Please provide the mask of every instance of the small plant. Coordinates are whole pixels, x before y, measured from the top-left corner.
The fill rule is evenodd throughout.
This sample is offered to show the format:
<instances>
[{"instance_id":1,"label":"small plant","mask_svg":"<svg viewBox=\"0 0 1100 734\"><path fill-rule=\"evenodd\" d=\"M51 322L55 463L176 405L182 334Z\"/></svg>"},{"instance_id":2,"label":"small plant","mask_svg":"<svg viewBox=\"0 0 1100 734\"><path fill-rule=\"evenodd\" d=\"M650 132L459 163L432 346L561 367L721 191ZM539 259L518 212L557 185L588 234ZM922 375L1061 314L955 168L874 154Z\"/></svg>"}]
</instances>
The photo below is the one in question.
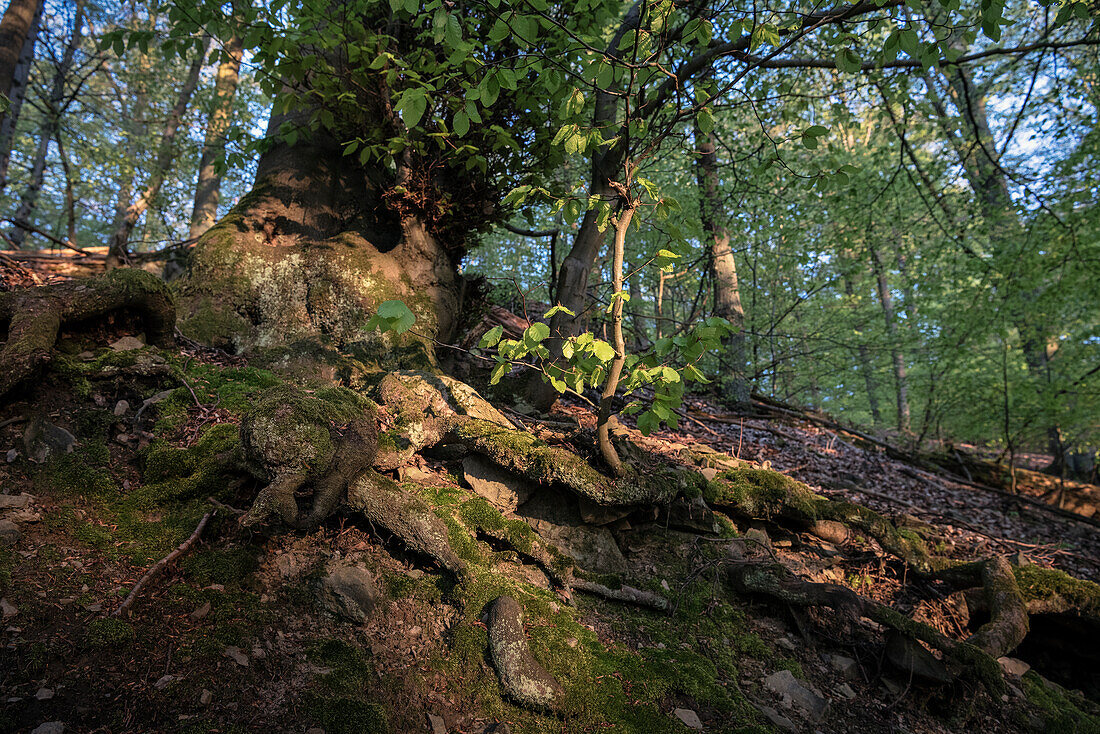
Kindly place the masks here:
<instances>
[{"instance_id":1,"label":"small plant","mask_svg":"<svg viewBox=\"0 0 1100 734\"><path fill-rule=\"evenodd\" d=\"M112 618L103 618L95 620L88 625L85 634L85 640L90 647L98 648L116 647L128 642L134 638L134 631L132 626L123 620Z\"/></svg>"}]
</instances>

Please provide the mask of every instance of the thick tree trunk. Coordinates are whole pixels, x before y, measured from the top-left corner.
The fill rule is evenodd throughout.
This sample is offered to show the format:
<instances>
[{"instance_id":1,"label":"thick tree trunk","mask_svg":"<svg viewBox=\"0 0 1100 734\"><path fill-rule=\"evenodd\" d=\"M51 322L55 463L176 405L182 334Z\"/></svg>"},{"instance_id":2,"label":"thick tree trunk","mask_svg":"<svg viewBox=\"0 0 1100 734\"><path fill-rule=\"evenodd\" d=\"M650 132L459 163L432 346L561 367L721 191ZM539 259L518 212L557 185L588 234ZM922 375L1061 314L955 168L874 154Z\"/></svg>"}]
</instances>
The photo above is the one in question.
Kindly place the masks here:
<instances>
[{"instance_id":1,"label":"thick tree trunk","mask_svg":"<svg viewBox=\"0 0 1100 734\"><path fill-rule=\"evenodd\" d=\"M419 214L391 195L398 176L379 166L365 168L352 156L344 156L341 141L320 131L292 145L280 139L260 158L252 191L199 239L191 254L189 271L178 281L181 332L193 338L231 350L269 356L288 369L334 358L331 377L350 367L403 365L422 368L435 366L431 338L448 339L458 316L457 258L462 254L444 246L429 231ZM399 336L365 331L364 326L381 301L402 300L418 318L412 330ZM308 112L273 116L268 127L271 136L285 123L293 125L308 119ZM355 360L333 356L337 349ZM295 343L310 345L298 349L288 348Z\"/></svg>"},{"instance_id":2,"label":"thick tree trunk","mask_svg":"<svg viewBox=\"0 0 1100 734\"><path fill-rule=\"evenodd\" d=\"M5 112L0 113L0 192L6 187L16 124L26 92L30 68L33 62L35 45L43 7L43 0L11 0L0 24L0 93L7 97L9 105Z\"/></svg>"},{"instance_id":3,"label":"thick tree trunk","mask_svg":"<svg viewBox=\"0 0 1100 734\"><path fill-rule=\"evenodd\" d=\"M9 238L15 247L21 247L28 231L25 226L32 223L32 218L43 183L50 141L57 136L64 107L65 87L71 70L75 52L82 40L84 0L76 1L73 31L60 63L56 68L48 102L49 107L39 135L39 139L32 165L30 178L14 218L14 224L9 233Z\"/></svg>"},{"instance_id":4,"label":"thick tree trunk","mask_svg":"<svg viewBox=\"0 0 1100 734\"><path fill-rule=\"evenodd\" d=\"M145 187L136 200L129 204L122 213L109 243L107 262L108 270L121 266L126 260L129 239L138 221L158 195L177 152L176 140L181 123L198 84L206 53L206 49L193 61L176 101L167 118L152 171Z\"/></svg>"},{"instance_id":5,"label":"thick tree trunk","mask_svg":"<svg viewBox=\"0 0 1100 734\"><path fill-rule=\"evenodd\" d=\"M709 247L710 265L715 278L715 294L714 315L728 320L736 330L724 342L724 349L719 358L722 368L721 387L724 399L733 405L744 405L750 401L751 385L747 377L744 332L744 312L740 296L735 259L721 204L715 139L713 133L704 134L697 126L694 133L697 162L696 168L700 197L701 222Z\"/></svg>"},{"instance_id":6,"label":"thick tree trunk","mask_svg":"<svg viewBox=\"0 0 1100 734\"><path fill-rule=\"evenodd\" d=\"M908 397L908 380L906 360L900 345L898 328L892 295L881 259L877 251L872 245L868 247L876 279L878 295L891 345L891 353L894 370L897 418L896 427L902 433L909 431L911 419Z\"/></svg>"}]
</instances>

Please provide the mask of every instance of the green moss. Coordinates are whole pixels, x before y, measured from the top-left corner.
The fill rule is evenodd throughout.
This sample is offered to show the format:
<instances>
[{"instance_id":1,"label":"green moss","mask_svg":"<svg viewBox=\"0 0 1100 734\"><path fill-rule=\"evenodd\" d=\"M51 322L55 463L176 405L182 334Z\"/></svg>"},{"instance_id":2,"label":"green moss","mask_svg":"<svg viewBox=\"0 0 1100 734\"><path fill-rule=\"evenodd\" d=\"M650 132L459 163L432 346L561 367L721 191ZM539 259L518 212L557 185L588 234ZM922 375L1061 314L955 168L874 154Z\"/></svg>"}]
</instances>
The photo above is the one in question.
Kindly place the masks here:
<instances>
[{"instance_id":1,"label":"green moss","mask_svg":"<svg viewBox=\"0 0 1100 734\"><path fill-rule=\"evenodd\" d=\"M1093 582L1074 578L1058 570L1029 565L1012 568L1020 591L1026 601L1049 601L1057 603L1060 599L1086 615L1100 615L1100 585Z\"/></svg>"},{"instance_id":2,"label":"green moss","mask_svg":"<svg viewBox=\"0 0 1100 734\"><path fill-rule=\"evenodd\" d=\"M194 445L181 449L172 447L161 441L155 441L143 453L144 472L143 477L145 484L142 493L151 504L159 504L169 501L211 497L225 499L229 485L228 476L239 462L239 432L234 424L220 424L208 428Z\"/></svg>"},{"instance_id":3,"label":"green moss","mask_svg":"<svg viewBox=\"0 0 1100 734\"><path fill-rule=\"evenodd\" d=\"M817 502L820 498L801 483L783 474L772 470L753 468L739 468L722 471L717 479L707 482L703 494L708 503L736 509L740 513L748 516L765 518L795 512L810 521L817 517Z\"/></svg>"},{"instance_id":4,"label":"green moss","mask_svg":"<svg viewBox=\"0 0 1100 734\"><path fill-rule=\"evenodd\" d=\"M89 441L78 447L70 454L59 456L51 460L36 480L45 482L54 490L71 495L97 497L110 497L118 494L119 488L107 467L110 461L110 453L105 441Z\"/></svg>"},{"instance_id":5,"label":"green moss","mask_svg":"<svg viewBox=\"0 0 1100 734\"><path fill-rule=\"evenodd\" d=\"M312 695L308 697L307 710L316 722L325 730L326 734L387 734L391 731L385 709L381 704L348 697L332 698Z\"/></svg>"},{"instance_id":6,"label":"green moss","mask_svg":"<svg viewBox=\"0 0 1100 734\"><path fill-rule=\"evenodd\" d=\"M99 648L118 647L132 640L135 635L133 627L125 621L115 618L103 618L92 621L85 630L85 641L90 647Z\"/></svg>"},{"instance_id":7,"label":"green moss","mask_svg":"<svg viewBox=\"0 0 1100 734\"><path fill-rule=\"evenodd\" d=\"M1046 684L1042 678L1033 671L1029 671L1023 677L1022 682L1028 702L1038 709L1045 725L1044 731L1050 734L1100 734L1100 710L1095 703L1090 702L1080 696Z\"/></svg>"},{"instance_id":8,"label":"green moss","mask_svg":"<svg viewBox=\"0 0 1100 734\"><path fill-rule=\"evenodd\" d=\"M205 585L215 583L225 585L238 583L258 568L259 549L251 546L213 549L186 557L181 563L182 570L197 582Z\"/></svg>"},{"instance_id":9,"label":"green moss","mask_svg":"<svg viewBox=\"0 0 1100 734\"><path fill-rule=\"evenodd\" d=\"M309 652L310 659L330 670L312 681L307 696L307 709L312 717L327 731L336 734L383 734L390 731L385 709L379 704L361 699L362 694L373 682L373 667L361 649L344 641L330 638L316 643Z\"/></svg>"},{"instance_id":10,"label":"green moss","mask_svg":"<svg viewBox=\"0 0 1100 734\"><path fill-rule=\"evenodd\" d=\"M459 558L468 563L485 565L485 559L469 531L448 512L444 510L436 510L435 514L446 524L448 533L448 543L453 553Z\"/></svg>"}]
</instances>

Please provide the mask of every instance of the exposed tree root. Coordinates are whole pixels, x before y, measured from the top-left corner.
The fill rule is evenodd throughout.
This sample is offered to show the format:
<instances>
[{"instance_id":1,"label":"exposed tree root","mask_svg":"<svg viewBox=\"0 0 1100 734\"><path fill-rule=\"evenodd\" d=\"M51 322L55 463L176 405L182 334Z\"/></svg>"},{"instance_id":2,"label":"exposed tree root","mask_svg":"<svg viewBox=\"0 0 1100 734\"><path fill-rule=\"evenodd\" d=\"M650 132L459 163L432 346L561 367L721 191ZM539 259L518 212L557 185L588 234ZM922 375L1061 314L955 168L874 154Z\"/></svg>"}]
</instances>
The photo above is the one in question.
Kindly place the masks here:
<instances>
[{"instance_id":1,"label":"exposed tree root","mask_svg":"<svg viewBox=\"0 0 1100 734\"><path fill-rule=\"evenodd\" d=\"M521 705L536 710L555 711L560 709L564 698L564 691L556 679L539 664L530 651L523 628L523 610L520 604L507 595L495 600L490 607L488 621L489 652L500 678L502 687L507 695Z\"/></svg>"},{"instance_id":2,"label":"exposed tree root","mask_svg":"<svg viewBox=\"0 0 1100 734\"><path fill-rule=\"evenodd\" d=\"M599 583L584 579L575 579L573 583L574 589L610 600L633 604L663 612L667 612L671 607L669 600L658 594L623 585L617 588L612 588Z\"/></svg>"},{"instance_id":3,"label":"exposed tree root","mask_svg":"<svg viewBox=\"0 0 1100 734\"><path fill-rule=\"evenodd\" d=\"M354 511L362 514L368 521L400 538L410 549L433 559L438 565L456 575L462 575L466 569L465 563L457 557L451 547L447 525L433 513L430 507L417 498L411 497L394 481L371 470L367 470L351 483L348 489L347 505Z\"/></svg>"},{"instance_id":4,"label":"exposed tree root","mask_svg":"<svg viewBox=\"0 0 1100 734\"><path fill-rule=\"evenodd\" d=\"M171 345L175 319L175 310L172 299L164 283L154 276L141 270L119 269L104 277L9 292L0 294L0 323L8 324L6 343L0 351L0 397L18 384L35 374L52 359L51 351L64 324L100 317L121 310L136 312L143 318L147 343L163 347Z\"/></svg>"}]
</instances>

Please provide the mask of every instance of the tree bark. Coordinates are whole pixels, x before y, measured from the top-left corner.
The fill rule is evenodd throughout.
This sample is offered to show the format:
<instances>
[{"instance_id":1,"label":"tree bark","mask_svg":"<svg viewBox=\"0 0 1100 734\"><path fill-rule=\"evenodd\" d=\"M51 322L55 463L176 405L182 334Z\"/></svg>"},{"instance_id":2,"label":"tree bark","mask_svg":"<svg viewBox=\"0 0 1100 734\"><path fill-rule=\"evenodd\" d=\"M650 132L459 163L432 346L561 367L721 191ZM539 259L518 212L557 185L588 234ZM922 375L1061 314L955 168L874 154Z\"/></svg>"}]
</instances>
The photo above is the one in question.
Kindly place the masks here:
<instances>
[{"instance_id":1,"label":"tree bark","mask_svg":"<svg viewBox=\"0 0 1100 734\"><path fill-rule=\"evenodd\" d=\"M192 63L176 101L167 118L155 161L148 181L136 200L129 204L121 214L109 243L107 262L107 270L121 266L126 260L128 242L137 222L157 196L177 153L176 140L180 126L198 84L206 53L205 48Z\"/></svg>"},{"instance_id":2,"label":"tree bark","mask_svg":"<svg viewBox=\"0 0 1100 734\"><path fill-rule=\"evenodd\" d=\"M0 93L7 97L9 105L6 111L0 113L0 193L6 187L16 123L25 97L30 68L33 62L35 44L43 7L43 0L11 0L0 24Z\"/></svg>"},{"instance_id":3,"label":"tree bark","mask_svg":"<svg viewBox=\"0 0 1100 734\"><path fill-rule=\"evenodd\" d=\"M243 47L241 38L234 36L225 45L224 51L227 55L219 65L216 76L212 106L208 121L200 163L188 239L192 241L196 240L216 222L222 175L221 168L225 159L225 138L232 116L233 101L238 83ZM178 276L182 270L182 261L170 257L165 268L165 277L170 280Z\"/></svg>"},{"instance_id":4,"label":"tree bark","mask_svg":"<svg viewBox=\"0 0 1100 734\"><path fill-rule=\"evenodd\" d=\"M55 71L48 102L46 117L42 125L36 150L31 169L31 175L14 218L14 224L9 233L9 237L16 248L22 247L28 231L24 225L32 224L32 218L43 183L50 141L58 135L65 99L65 86L72 69L72 65L75 53L83 38L84 10L84 0L76 0L73 30L60 63Z\"/></svg>"},{"instance_id":5,"label":"tree bark","mask_svg":"<svg viewBox=\"0 0 1100 734\"><path fill-rule=\"evenodd\" d=\"M908 381L906 360L900 346L899 333L893 301L885 270L878 252L872 245L867 245L876 279L878 295L891 345L891 353L894 370L897 418L896 425L898 430L904 433L910 430L911 417L908 396Z\"/></svg>"},{"instance_id":6,"label":"tree bark","mask_svg":"<svg viewBox=\"0 0 1100 734\"><path fill-rule=\"evenodd\" d=\"M696 126L694 132L696 155L696 171L700 197L700 211L702 227L709 246L710 265L715 279L714 315L728 320L736 330L724 342L720 363L722 367L721 390L725 400L735 406L748 404L752 388L747 376L744 332L744 312L740 296L735 259L721 206L715 137L713 132L704 133Z\"/></svg>"}]
</instances>

